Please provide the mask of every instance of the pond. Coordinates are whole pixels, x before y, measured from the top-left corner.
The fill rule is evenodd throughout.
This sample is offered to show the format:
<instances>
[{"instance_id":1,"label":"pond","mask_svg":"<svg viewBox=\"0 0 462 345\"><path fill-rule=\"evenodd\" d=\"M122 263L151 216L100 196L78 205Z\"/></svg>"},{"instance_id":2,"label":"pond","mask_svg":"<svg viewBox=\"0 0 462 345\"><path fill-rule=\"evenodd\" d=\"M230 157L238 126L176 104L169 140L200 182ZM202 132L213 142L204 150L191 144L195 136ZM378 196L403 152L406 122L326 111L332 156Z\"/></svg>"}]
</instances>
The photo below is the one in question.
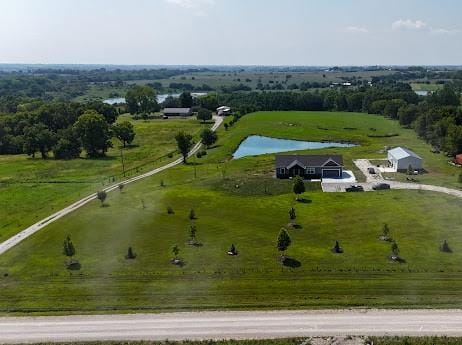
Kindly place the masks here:
<instances>
[{"instance_id":1,"label":"pond","mask_svg":"<svg viewBox=\"0 0 462 345\"><path fill-rule=\"evenodd\" d=\"M104 100L103 102L111 105L121 103L125 103L125 98L123 97L115 97L113 98L109 98ZM171 94L159 94L156 96L158 104L159 103L161 103L165 101L165 100L168 96L172 96L173 98L177 98L181 95L178 93L175 93ZM198 97L207 95L207 92L193 92L190 94L194 97Z\"/></svg>"},{"instance_id":2,"label":"pond","mask_svg":"<svg viewBox=\"0 0 462 345\"><path fill-rule=\"evenodd\" d=\"M259 155L271 153L275 153L300 150L315 149L338 147L343 148L356 146L356 144L336 142L316 142L295 140L281 139L255 135L253 135L248 137L242 142L234 153L233 158L237 159L242 157Z\"/></svg>"}]
</instances>

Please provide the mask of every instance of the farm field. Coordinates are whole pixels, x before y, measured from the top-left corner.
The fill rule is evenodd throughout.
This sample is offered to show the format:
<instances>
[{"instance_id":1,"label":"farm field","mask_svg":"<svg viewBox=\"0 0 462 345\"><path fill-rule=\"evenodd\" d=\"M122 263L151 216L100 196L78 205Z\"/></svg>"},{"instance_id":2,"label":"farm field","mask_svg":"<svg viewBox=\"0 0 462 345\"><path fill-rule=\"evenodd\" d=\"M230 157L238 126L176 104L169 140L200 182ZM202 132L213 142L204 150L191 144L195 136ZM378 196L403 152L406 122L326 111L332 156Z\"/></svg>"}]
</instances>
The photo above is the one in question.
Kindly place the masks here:
<instances>
[{"instance_id":1,"label":"farm field","mask_svg":"<svg viewBox=\"0 0 462 345\"><path fill-rule=\"evenodd\" d=\"M114 138L113 143L114 147L109 150L107 157L102 159L44 160L37 158L33 159L25 155L0 155L0 204L3 210L0 224L0 241L4 240L18 231L74 201L93 192L97 189L123 177L120 144L118 140ZM171 160L166 156L170 153L176 153L176 146L174 136L180 129L193 133L197 141L200 130L205 126L195 120L174 119L167 121L158 120L148 121L132 121L135 127L136 135L133 145L123 150L126 176L130 176L146 171ZM129 119L128 115L119 116L119 121Z\"/></svg>"},{"instance_id":2,"label":"farm field","mask_svg":"<svg viewBox=\"0 0 462 345\"><path fill-rule=\"evenodd\" d=\"M348 140L361 145L353 148L319 150L315 152L334 152L343 154L347 167L352 168L352 158L380 158L384 146L402 145L410 147L428 160L428 180L437 180L437 173L441 174L441 183L450 185L457 169L446 165L444 156L431 154L428 146L416 138L414 131L399 128L397 123L373 115L344 113L264 112L247 115L227 131L221 128L217 145L202 159L190 159L190 164L179 166L110 194L104 208L96 200L52 224L0 257L0 312L39 313L212 309L300 308L366 306L389 307L462 307L462 271L460 267L462 256L462 217L459 212L462 200L442 194L423 191L390 191L370 193L321 193L318 184L308 184L304 202L295 202L290 182L273 179L274 154L230 160L230 155L242 140L250 134L309 140ZM295 207L300 229L289 230L293 242L286 254L293 259L290 266L281 266L276 248L276 238L281 227L288 226L288 209ZM62 244L66 235L71 235L82 267L78 272L65 270ZM390 243L378 240L383 223L387 223L406 263L398 264L389 262ZM184 266L180 267L170 264L174 244L179 247ZM189 230L193 223L197 228L197 239L203 246L188 246ZM446 239L454 253L440 253L439 245ZM337 239L344 250L344 254L333 254L330 250ZM130 245L138 256L133 261L123 258ZM233 258L226 254L232 243L236 245L239 255ZM187 217L192 208L198 219L191 220ZM376 137L390 133L399 134L391 137ZM167 207L173 208L174 214L167 214Z\"/></svg>"}]
</instances>

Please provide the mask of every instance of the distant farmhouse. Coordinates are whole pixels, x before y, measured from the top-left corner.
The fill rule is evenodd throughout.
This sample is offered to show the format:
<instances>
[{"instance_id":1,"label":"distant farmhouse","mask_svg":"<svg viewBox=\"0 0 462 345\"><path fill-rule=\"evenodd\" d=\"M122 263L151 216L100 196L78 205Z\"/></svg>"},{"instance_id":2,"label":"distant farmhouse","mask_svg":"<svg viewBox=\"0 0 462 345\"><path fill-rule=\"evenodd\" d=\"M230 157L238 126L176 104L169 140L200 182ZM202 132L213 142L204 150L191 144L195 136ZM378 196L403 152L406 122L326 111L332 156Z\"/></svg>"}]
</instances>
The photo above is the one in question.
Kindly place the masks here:
<instances>
[{"instance_id":1,"label":"distant farmhouse","mask_svg":"<svg viewBox=\"0 0 462 345\"><path fill-rule=\"evenodd\" d=\"M216 109L216 111L218 116L226 116L230 114L231 112L231 108L227 106L221 106Z\"/></svg>"},{"instance_id":2,"label":"distant farmhouse","mask_svg":"<svg viewBox=\"0 0 462 345\"><path fill-rule=\"evenodd\" d=\"M337 178L341 178L343 173L343 157L340 155L276 155L276 177L282 179L293 178L291 177L299 176L305 179Z\"/></svg>"},{"instance_id":3,"label":"distant farmhouse","mask_svg":"<svg viewBox=\"0 0 462 345\"><path fill-rule=\"evenodd\" d=\"M393 168L396 171L407 171L409 166L411 166L413 170L422 170L423 168L422 164L423 162L422 158L412 151L408 149L400 147L395 148L388 151L388 158L389 166Z\"/></svg>"},{"instance_id":4,"label":"distant farmhouse","mask_svg":"<svg viewBox=\"0 0 462 345\"><path fill-rule=\"evenodd\" d=\"M192 108L164 108L163 111L163 115L166 116L191 116L192 114Z\"/></svg>"}]
</instances>

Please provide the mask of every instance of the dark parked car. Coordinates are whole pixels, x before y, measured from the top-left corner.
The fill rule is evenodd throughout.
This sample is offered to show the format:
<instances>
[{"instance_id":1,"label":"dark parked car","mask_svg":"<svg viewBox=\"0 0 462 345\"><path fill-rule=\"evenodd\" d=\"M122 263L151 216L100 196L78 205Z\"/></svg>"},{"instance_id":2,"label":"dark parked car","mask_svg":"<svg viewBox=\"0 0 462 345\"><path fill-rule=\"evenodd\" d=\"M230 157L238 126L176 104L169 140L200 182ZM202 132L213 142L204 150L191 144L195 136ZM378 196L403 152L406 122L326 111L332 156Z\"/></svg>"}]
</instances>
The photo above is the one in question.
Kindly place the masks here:
<instances>
[{"instance_id":1,"label":"dark parked car","mask_svg":"<svg viewBox=\"0 0 462 345\"><path fill-rule=\"evenodd\" d=\"M373 167L369 167L368 170L369 174L375 174L376 173L374 168Z\"/></svg>"},{"instance_id":2,"label":"dark parked car","mask_svg":"<svg viewBox=\"0 0 462 345\"><path fill-rule=\"evenodd\" d=\"M362 186L358 185L350 185L352 186L345 188L346 192L360 192L364 191L364 188Z\"/></svg>"},{"instance_id":3,"label":"dark parked car","mask_svg":"<svg viewBox=\"0 0 462 345\"><path fill-rule=\"evenodd\" d=\"M377 183L379 184L375 184L372 188L374 190L385 190L390 189L390 185L386 183Z\"/></svg>"}]
</instances>

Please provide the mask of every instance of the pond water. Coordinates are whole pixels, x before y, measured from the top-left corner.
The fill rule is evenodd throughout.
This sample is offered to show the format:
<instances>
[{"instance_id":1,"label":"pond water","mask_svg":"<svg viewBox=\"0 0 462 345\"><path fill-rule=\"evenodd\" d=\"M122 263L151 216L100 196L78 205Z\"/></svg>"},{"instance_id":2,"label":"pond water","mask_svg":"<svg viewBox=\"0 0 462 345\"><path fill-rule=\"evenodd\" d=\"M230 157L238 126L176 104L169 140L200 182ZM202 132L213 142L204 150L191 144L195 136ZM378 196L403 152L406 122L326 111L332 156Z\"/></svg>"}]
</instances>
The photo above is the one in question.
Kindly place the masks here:
<instances>
[{"instance_id":1,"label":"pond water","mask_svg":"<svg viewBox=\"0 0 462 345\"><path fill-rule=\"evenodd\" d=\"M125 103L125 98L123 97L115 97L113 98L109 98L104 100L103 102L111 105L119 103ZM158 103L160 103L164 102L167 97L170 96L175 97L173 98L177 98L181 95L178 93L175 93L171 94L161 94L157 95L157 99ZM190 94L194 97L198 97L202 96L207 95L207 92L194 92Z\"/></svg>"},{"instance_id":2,"label":"pond water","mask_svg":"<svg viewBox=\"0 0 462 345\"><path fill-rule=\"evenodd\" d=\"M270 153L275 153L300 150L315 149L338 147L352 147L357 146L350 143L332 142L317 142L294 140L282 139L253 135L248 137L239 145L238 149L234 153L232 157L236 159L248 156L260 155Z\"/></svg>"}]
</instances>

